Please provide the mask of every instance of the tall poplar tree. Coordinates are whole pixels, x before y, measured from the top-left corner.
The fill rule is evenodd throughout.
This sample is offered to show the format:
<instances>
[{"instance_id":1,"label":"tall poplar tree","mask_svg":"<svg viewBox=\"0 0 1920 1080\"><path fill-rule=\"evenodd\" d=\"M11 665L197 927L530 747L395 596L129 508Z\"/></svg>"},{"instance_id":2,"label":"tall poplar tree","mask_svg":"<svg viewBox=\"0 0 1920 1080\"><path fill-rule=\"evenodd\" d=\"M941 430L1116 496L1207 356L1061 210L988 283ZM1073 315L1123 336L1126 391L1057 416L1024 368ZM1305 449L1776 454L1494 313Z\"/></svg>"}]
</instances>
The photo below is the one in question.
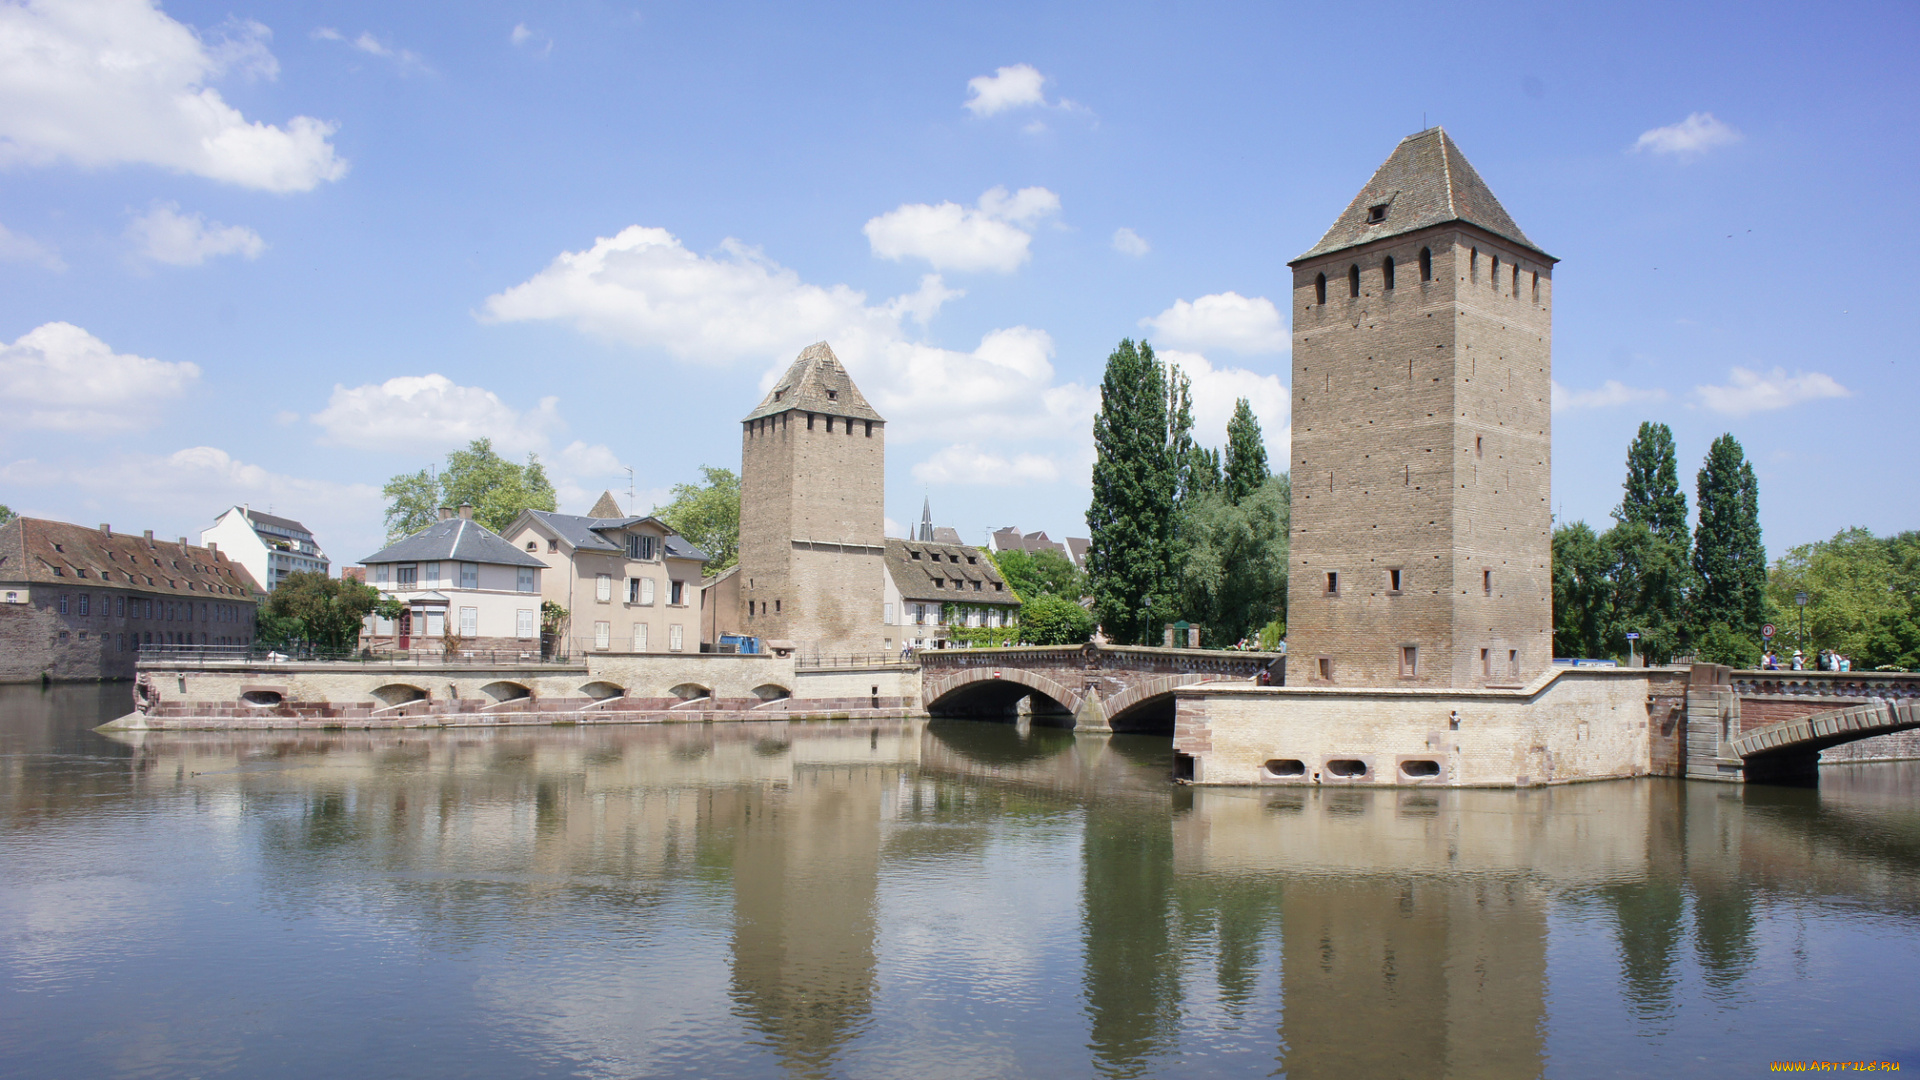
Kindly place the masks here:
<instances>
[{"instance_id":1,"label":"tall poplar tree","mask_svg":"<svg viewBox=\"0 0 1920 1080\"><path fill-rule=\"evenodd\" d=\"M1679 545L1684 550L1690 545L1686 500L1678 485L1675 446L1670 428L1664 424L1643 422L1629 449L1623 499L1613 515L1618 521L1643 523L1660 538Z\"/></svg>"},{"instance_id":2,"label":"tall poplar tree","mask_svg":"<svg viewBox=\"0 0 1920 1080\"><path fill-rule=\"evenodd\" d=\"M1112 640L1152 644L1154 617L1168 606L1180 461L1171 437L1177 437L1178 411L1168 412L1169 382L1149 344L1124 338L1108 358L1101 389L1102 402L1093 427L1097 458L1092 471L1092 498L1087 517L1091 537L1087 560L1095 617Z\"/></svg>"},{"instance_id":3,"label":"tall poplar tree","mask_svg":"<svg viewBox=\"0 0 1920 1080\"><path fill-rule=\"evenodd\" d=\"M1757 512L1757 480L1740 444L1728 433L1713 442L1697 479L1698 526L1695 531L1692 565L1699 582L1694 607L1694 624L1704 632L1718 623L1739 634L1752 634L1765 619L1766 559Z\"/></svg>"},{"instance_id":4,"label":"tall poplar tree","mask_svg":"<svg viewBox=\"0 0 1920 1080\"><path fill-rule=\"evenodd\" d=\"M1237 400L1234 413L1227 426L1224 485L1228 501L1236 505L1266 484L1270 474L1263 434L1247 398L1243 397Z\"/></svg>"}]
</instances>

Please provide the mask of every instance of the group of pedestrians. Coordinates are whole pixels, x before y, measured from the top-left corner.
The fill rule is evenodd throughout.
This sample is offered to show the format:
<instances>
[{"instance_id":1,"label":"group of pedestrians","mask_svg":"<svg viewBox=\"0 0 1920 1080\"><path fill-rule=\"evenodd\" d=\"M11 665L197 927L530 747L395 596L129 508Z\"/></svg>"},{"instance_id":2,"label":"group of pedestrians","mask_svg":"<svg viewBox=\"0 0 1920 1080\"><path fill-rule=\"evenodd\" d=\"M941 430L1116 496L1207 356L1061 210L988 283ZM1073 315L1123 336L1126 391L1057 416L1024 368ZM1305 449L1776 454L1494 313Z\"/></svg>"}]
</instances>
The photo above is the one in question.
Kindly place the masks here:
<instances>
[{"instance_id":1,"label":"group of pedestrians","mask_svg":"<svg viewBox=\"0 0 1920 1080\"><path fill-rule=\"evenodd\" d=\"M1824 671L1851 672L1851 659L1833 650L1823 648L1816 658L1817 670ZM1772 648L1768 647L1763 657L1761 666L1763 670L1782 670L1781 662ZM1799 649L1794 649L1786 669L1797 671L1806 670L1806 662L1803 652Z\"/></svg>"}]
</instances>

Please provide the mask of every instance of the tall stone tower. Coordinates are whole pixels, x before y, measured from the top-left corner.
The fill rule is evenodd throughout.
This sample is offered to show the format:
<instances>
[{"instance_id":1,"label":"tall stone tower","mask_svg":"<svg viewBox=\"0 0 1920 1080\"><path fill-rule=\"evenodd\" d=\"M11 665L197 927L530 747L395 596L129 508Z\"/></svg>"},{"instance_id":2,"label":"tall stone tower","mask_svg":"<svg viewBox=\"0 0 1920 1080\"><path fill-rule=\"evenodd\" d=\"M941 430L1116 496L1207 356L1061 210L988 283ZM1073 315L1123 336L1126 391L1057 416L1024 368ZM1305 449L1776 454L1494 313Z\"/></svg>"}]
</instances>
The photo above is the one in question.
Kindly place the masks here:
<instances>
[{"instance_id":1,"label":"tall stone tower","mask_svg":"<svg viewBox=\"0 0 1920 1080\"><path fill-rule=\"evenodd\" d=\"M803 656L879 652L884 585L884 420L865 400L826 342L807 347L743 424L740 531L740 628L769 642L790 642Z\"/></svg>"},{"instance_id":2,"label":"tall stone tower","mask_svg":"<svg viewBox=\"0 0 1920 1080\"><path fill-rule=\"evenodd\" d=\"M1551 662L1549 457L1551 271L1555 262L1522 232L1443 130L1435 128L1404 138L1316 246L1293 262L1292 512L1289 611L1289 685L1468 687L1521 682Z\"/></svg>"}]
</instances>

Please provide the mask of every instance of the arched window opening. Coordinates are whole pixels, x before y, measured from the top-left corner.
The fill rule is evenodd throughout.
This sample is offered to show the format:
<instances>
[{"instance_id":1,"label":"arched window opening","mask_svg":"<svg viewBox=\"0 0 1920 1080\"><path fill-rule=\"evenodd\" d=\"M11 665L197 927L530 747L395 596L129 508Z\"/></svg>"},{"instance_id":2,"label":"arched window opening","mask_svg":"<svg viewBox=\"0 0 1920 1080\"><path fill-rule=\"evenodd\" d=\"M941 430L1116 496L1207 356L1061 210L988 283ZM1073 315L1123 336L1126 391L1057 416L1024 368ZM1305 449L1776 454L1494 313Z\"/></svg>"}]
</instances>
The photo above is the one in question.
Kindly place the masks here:
<instances>
[{"instance_id":1,"label":"arched window opening","mask_svg":"<svg viewBox=\"0 0 1920 1080\"><path fill-rule=\"evenodd\" d=\"M1512 267L1511 278L1511 282L1512 296L1516 298L1520 295L1520 270L1517 264Z\"/></svg>"},{"instance_id":2,"label":"arched window opening","mask_svg":"<svg viewBox=\"0 0 1920 1080\"><path fill-rule=\"evenodd\" d=\"M1491 256L1490 267L1490 284L1493 290L1497 291L1499 286L1500 259L1497 255Z\"/></svg>"},{"instance_id":3,"label":"arched window opening","mask_svg":"<svg viewBox=\"0 0 1920 1080\"><path fill-rule=\"evenodd\" d=\"M1539 289L1539 276L1537 271L1532 273L1531 292L1531 301L1537 304L1540 298Z\"/></svg>"},{"instance_id":4,"label":"arched window opening","mask_svg":"<svg viewBox=\"0 0 1920 1080\"><path fill-rule=\"evenodd\" d=\"M1478 256L1477 247L1470 248L1470 281L1477 282L1478 278Z\"/></svg>"},{"instance_id":5,"label":"arched window opening","mask_svg":"<svg viewBox=\"0 0 1920 1080\"><path fill-rule=\"evenodd\" d=\"M1422 248L1419 255L1420 280L1424 282L1432 281L1432 254L1430 248Z\"/></svg>"},{"instance_id":6,"label":"arched window opening","mask_svg":"<svg viewBox=\"0 0 1920 1080\"><path fill-rule=\"evenodd\" d=\"M1322 305L1326 304L1327 298L1327 281L1325 273L1317 275L1315 283L1316 303Z\"/></svg>"},{"instance_id":7,"label":"arched window opening","mask_svg":"<svg viewBox=\"0 0 1920 1080\"><path fill-rule=\"evenodd\" d=\"M1360 297L1360 272L1356 263L1350 267L1348 278L1349 280L1350 297Z\"/></svg>"},{"instance_id":8,"label":"arched window opening","mask_svg":"<svg viewBox=\"0 0 1920 1080\"><path fill-rule=\"evenodd\" d=\"M1389 255L1383 261L1382 267L1383 273L1383 287L1390 290L1395 287L1395 260Z\"/></svg>"}]
</instances>

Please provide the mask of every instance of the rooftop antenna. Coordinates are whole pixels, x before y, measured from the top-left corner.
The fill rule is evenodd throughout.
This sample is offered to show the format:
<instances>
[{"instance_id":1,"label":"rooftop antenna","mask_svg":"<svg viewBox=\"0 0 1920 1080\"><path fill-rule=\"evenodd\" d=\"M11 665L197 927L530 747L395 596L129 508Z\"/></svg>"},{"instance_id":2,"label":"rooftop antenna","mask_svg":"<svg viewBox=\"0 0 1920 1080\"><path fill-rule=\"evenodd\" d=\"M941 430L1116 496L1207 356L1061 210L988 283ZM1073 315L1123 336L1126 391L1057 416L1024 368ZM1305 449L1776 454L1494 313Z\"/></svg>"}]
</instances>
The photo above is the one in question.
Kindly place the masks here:
<instances>
[{"instance_id":1,"label":"rooftop antenna","mask_svg":"<svg viewBox=\"0 0 1920 1080\"><path fill-rule=\"evenodd\" d=\"M628 512L629 516L633 516L635 505L634 482L634 469L628 465L623 467L629 482L629 491Z\"/></svg>"}]
</instances>

